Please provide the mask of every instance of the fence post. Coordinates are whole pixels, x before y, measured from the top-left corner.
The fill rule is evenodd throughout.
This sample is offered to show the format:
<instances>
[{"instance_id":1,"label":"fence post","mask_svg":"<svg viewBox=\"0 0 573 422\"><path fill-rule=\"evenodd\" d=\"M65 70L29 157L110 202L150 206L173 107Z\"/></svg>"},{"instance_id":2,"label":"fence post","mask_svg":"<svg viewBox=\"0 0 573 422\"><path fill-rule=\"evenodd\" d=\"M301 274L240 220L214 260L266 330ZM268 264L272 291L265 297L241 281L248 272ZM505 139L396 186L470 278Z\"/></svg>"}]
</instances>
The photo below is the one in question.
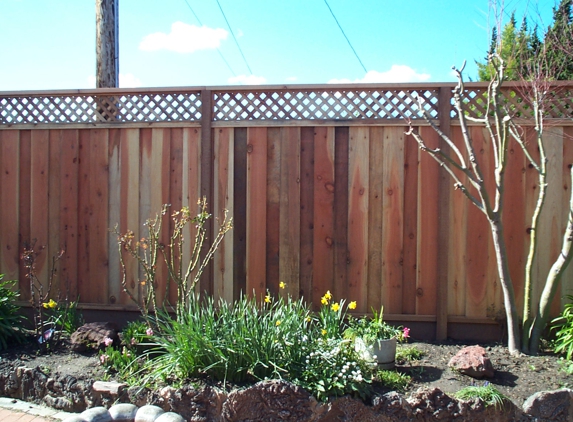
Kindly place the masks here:
<instances>
[{"instance_id":1,"label":"fence post","mask_svg":"<svg viewBox=\"0 0 573 422\"><path fill-rule=\"evenodd\" d=\"M210 215L213 215L214 199L213 190L214 168L213 161L214 159L212 127L213 111L212 96L213 94L211 90L201 90L201 136L200 140L201 144L200 173L200 186L201 196L207 198L207 210ZM209 263L200 279L199 290L202 295L204 293L213 294L213 262ZM206 227L208 238L204 245L200 256L205 257L209 248L211 242L215 237L213 219L211 218L206 223Z\"/></svg>"},{"instance_id":2,"label":"fence post","mask_svg":"<svg viewBox=\"0 0 573 422\"><path fill-rule=\"evenodd\" d=\"M446 339L448 330L447 326L448 322L448 268L450 200L450 178L444 169L440 169L440 177L438 185L438 263L438 276L436 318L436 340L440 341ZM452 93L451 87L443 86L439 88L438 99L438 116L439 126L441 130L446 136L450 137L451 119L450 118ZM449 151L447 144L441 140L440 146L447 154Z\"/></svg>"}]
</instances>

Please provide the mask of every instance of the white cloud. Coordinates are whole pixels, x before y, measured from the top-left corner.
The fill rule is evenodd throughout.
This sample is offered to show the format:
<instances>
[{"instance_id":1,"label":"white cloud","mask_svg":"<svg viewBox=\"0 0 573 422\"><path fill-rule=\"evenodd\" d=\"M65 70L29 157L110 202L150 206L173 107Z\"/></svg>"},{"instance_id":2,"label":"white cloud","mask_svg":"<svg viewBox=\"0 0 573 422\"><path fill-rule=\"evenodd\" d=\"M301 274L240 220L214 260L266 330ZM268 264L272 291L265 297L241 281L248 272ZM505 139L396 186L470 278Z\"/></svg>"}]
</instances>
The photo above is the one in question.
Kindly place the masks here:
<instances>
[{"instance_id":1,"label":"white cloud","mask_svg":"<svg viewBox=\"0 0 573 422\"><path fill-rule=\"evenodd\" d=\"M352 81L348 79L332 79L327 83L388 83L411 82L421 82L428 81L432 75L425 73L418 73L410 67L405 65L399 65L393 64L388 72L379 72L374 70L368 71L363 78Z\"/></svg>"},{"instance_id":2,"label":"white cloud","mask_svg":"<svg viewBox=\"0 0 573 422\"><path fill-rule=\"evenodd\" d=\"M228 35L227 31L221 28L210 28L206 26L198 27L194 25L189 25L179 21L172 24L171 28L171 32L167 34L160 32L150 34L144 37L139 46L140 50L147 51L167 50L182 53L190 53L199 50L217 49L220 45L222 40L226 39Z\"/></svg>"},{"instance_id":3,"label":"white cloud","mask_svg":"<svg viewBox=\"0 0 573 422\"><path fill-rule=\"evenodd\" d=\"M260 85L266 83L266 78L262 77L263 76L249 75L238 75L240 76L231 77L228 79L228 83L233 84L256 85Z\"/></svg>"},{"instance_id":4,"label":"white cloud","mask_svg":"<svg viewBox=\"0 0 573 422\"><path fill-rule=\"evenodd\" d=\"M140 87L143 85L142 84L141 80L130 73L124 74L120 73L119 76L119 87L124 88L133 88Z\"/></svg>"},{"instance_id":5,"label":"white cloud","mask_svg":"<svg viewBox=\"0 0 573 422\"><path fill-rule=\"evenodd\" d=\"M119 73L119 88L134 88L143 86L141 80L130 73L125 74ZM96 76L90 75L87 79L88 88L92 89L96 87Z\"/></svg>"}]
</instances>

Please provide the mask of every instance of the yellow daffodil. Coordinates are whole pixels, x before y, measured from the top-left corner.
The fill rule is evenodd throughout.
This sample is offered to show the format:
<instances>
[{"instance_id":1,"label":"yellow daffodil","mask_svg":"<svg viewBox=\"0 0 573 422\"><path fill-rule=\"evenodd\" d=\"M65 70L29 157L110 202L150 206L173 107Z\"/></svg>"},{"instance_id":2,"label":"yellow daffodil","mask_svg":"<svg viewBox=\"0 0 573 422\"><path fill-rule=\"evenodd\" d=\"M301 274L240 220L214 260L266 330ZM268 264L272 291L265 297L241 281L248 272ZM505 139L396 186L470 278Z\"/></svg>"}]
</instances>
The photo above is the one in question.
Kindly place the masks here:
<instances>
[{"instance_id":1,"label":"yellow daffodil","mask_svg":"<svg viewBox=\"0 0 573 422\"><path fill-rule=\"evenodd\" d=\"M336 312L338 311L340 307L338 303L333 303L331 306L332 311Z\"/></svg>"},{"instance_id":2,"label":"yellow daffodil","mask_svg":"<svg viewBox=\"0 0 573 422\"><path fill-rule=\"evenodd\" d=\"M324 295L321 299L321 303L324 305L327 305L328 304L328 300Z\"/></svg>"},{"instance_id":3,"label":"yellow daffodil","mask_svg":"<svg viewBox=\"0 0 573 422\"><path fill-rule=\"evenodd\" d=\"M324 297L328 300L332 299L332 295L330 291L329 290L325 293Z\"/></svg>"},{"instance_id":4,"label":"yellow daffodil","mask_svg":"<svg viewBox=\"0 0 573 422\"><path fill-rule=\"evenodd\" d=\"M275 324L277 325L275 326L277 326L281 325L281 321L279 320L277 320Z\"/></svg>"},{"instance_id":5,"label":"yellow daffodil","mask_svg":"<svg viewBox=\"0 0 573 422\"><path fill-rule=\"evenodd\" d=\"M270 295L267 294L264 299L264 302L269 303L271 303L271 299Z\"/></svg>"},{"instance_id":6,"label":"yellow daffodil","mask_svg":"<svg viewBox=\"0 0 573 422\"><path fill-rule=\"evenodd\" d=\"M308 315L305 319L306 322L310 322L311 321L311 317L309 316Z\"/></svg>"},{"instance_id":7,"label":"yellow daffodil","mask_svg":"<svg viewBox=\"0 0 573 422\"><path fill-rule=\"evenodd\" d=\"M56 302L52 299L49 300L51 301L42 304L43 307L47 309L49 308L52 309L56 307L57 307L57 302Z\"/></svg>"},{"instance_id":8,"label":"yellow daffodil","mask_svg":"<svg viewBox=\"0 0 573 422\"><path fill-rule=\"evenodd\" d=\"M286 282L285 284L282 280L279 284L279 286L281 289L285 289L286 285Z\"/></svg>"},{"instance_id":9,"label":"yellow daffodil","mask_svg":"<svg viewBox=\"0 0 573 422\"><path fill-rule=\"evenodd\" d=\"M348 306L348 308L352 310L356 309L357 305L357 302L355 301L351 301Z\"/></svg>"},{"instance_id":10,"label":"yellow daffodil","mask_svg":"<svg viewBox=\"0 0 573 422\"><path fill-rule=\"evenodd\" d=\"M324 329L322 329L321 332L324 337L327 333L328 332Z\"/></svg>"}]
</instances>

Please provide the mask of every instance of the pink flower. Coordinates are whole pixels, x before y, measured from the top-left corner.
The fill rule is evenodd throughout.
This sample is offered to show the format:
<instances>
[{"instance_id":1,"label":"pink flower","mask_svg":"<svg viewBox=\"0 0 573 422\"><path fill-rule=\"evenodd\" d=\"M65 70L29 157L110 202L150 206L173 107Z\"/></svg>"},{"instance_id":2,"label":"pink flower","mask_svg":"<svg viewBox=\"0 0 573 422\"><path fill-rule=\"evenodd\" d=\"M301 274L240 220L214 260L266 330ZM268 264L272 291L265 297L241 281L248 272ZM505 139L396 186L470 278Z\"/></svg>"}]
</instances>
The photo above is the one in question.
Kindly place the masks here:
<instances>
[{"instance_id":1,"label":"pink flower","mask_svg":"<svg viewBox=\"0 0 573 422\"><path fill-rule=\"evenodd\" d=\"M104 340L104 345L107 347L111 346L113 343L113 339L109 338L110 337L105 337Z\"/></svg>"},{"instance_id":2,"label":"pink flower","mask_svg":"<svg viewBox=\"0 0 573 422\"><path fill-rule=\"evenodd\" d=\"M410 329L408 327L404 327L403 330L403 336L404 338L408 338L409 337Z\"/></svg>"},{"instance_id":3,"label":"pink flower","mask_svg":"<svg viewBox=\"0 0 573 422\"><path fill-rule=\"evenodd\" d=\"M136 341L135 338L132 338L130 342L130 343L132 346L136 345Z\"/></svg>"},{"instance_id":4,"label":"pink flower","mask_svg":"<svg viewBox=\"0 0 573 422\"><path fill-rule=\"evenodd\" d=\"M105 364L108 359L108 355L107 355L103 354L105 355L100 355L100 362L103 364Z\"/></svg>"},{"instance_id":5,"label":"pink flower","mask_svg":"<svg viewBox=\"0 0 573 422\"><path fill-rule=\"evenodd\" d=\"M152 336L153 335L153 331L152 328L148 327L150 328L147 328L146 333L148 336Z\"/></svg>"}]
</instances>

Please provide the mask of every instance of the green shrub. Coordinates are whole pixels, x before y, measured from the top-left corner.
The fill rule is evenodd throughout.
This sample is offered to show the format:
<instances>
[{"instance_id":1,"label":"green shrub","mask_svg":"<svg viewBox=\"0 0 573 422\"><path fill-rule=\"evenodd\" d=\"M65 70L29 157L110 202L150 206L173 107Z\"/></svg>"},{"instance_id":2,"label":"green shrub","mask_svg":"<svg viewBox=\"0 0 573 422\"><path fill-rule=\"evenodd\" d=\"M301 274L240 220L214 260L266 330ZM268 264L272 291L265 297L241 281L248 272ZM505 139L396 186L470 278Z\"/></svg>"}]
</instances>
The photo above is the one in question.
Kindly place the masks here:
<instances>
[{"instance_id":1,"label":"green shrub","mask_svg":"<svg viewBox=\"0 0 573 422\"><path fill-rule=\"evenodd\" d=\"M555 353L564 353L567 360L572 360L573 356L573 295L567 295L567 299L571 302L566 304L563 311L560 316L552 321L554 325L553 327L556 331L556 337L554 341L554 349Z\"/></svg>"},{"instance_id":2,"label":"green shrub","mask_svg":"<svg viewBox=\"0 0 573 422\"><path fill-rule=\"evenodd\" d=\"M401 364L412 361L419 360L423 357L424 353L423 351L419 349L415 346L404 346L402 345L397 347L396 356L396 362Z\"/></svg>"},{"instance_id":3,"label":"green shrub","mask_svg":"<svg viewBox=\"0 0 573 422\"><path fill-rule=\"evenodd\" d=\"M0 350L5 349L8 347L10 341L14 341L21 342L23 335L22 326L24 319L19 312L20 308L14 303L19 296L18 292L13 291L11 287L15 285L16 281L2 281L4 275L0 275Z\"/></svg>"},{"instance_id":4,"label":"green shrub","mask_svg":"<svg viewBox=\"0 0 573 422\"><path fill-rule=\"evenodd\" d=\"M500 409L504 407L505 403L508 399L498 390L493 385L486 381L483 386L479 386L473 385L465 387L454 394L455 398L463 400L471 400L477 398L481 399L487 406L494 406Z\"/></svg>"},{"instance_id":5,"label":"green shrub","mask_svg":"<svg viewBox=\"0 0 573 422\"><path fill-rule=\"evenodd\" d=\"M375 379L387 388L393 391L404 392L408 386L411 382L411 376L398 372L394 370L381 370L377 372Z\"/></svg>"}]
</instances>

